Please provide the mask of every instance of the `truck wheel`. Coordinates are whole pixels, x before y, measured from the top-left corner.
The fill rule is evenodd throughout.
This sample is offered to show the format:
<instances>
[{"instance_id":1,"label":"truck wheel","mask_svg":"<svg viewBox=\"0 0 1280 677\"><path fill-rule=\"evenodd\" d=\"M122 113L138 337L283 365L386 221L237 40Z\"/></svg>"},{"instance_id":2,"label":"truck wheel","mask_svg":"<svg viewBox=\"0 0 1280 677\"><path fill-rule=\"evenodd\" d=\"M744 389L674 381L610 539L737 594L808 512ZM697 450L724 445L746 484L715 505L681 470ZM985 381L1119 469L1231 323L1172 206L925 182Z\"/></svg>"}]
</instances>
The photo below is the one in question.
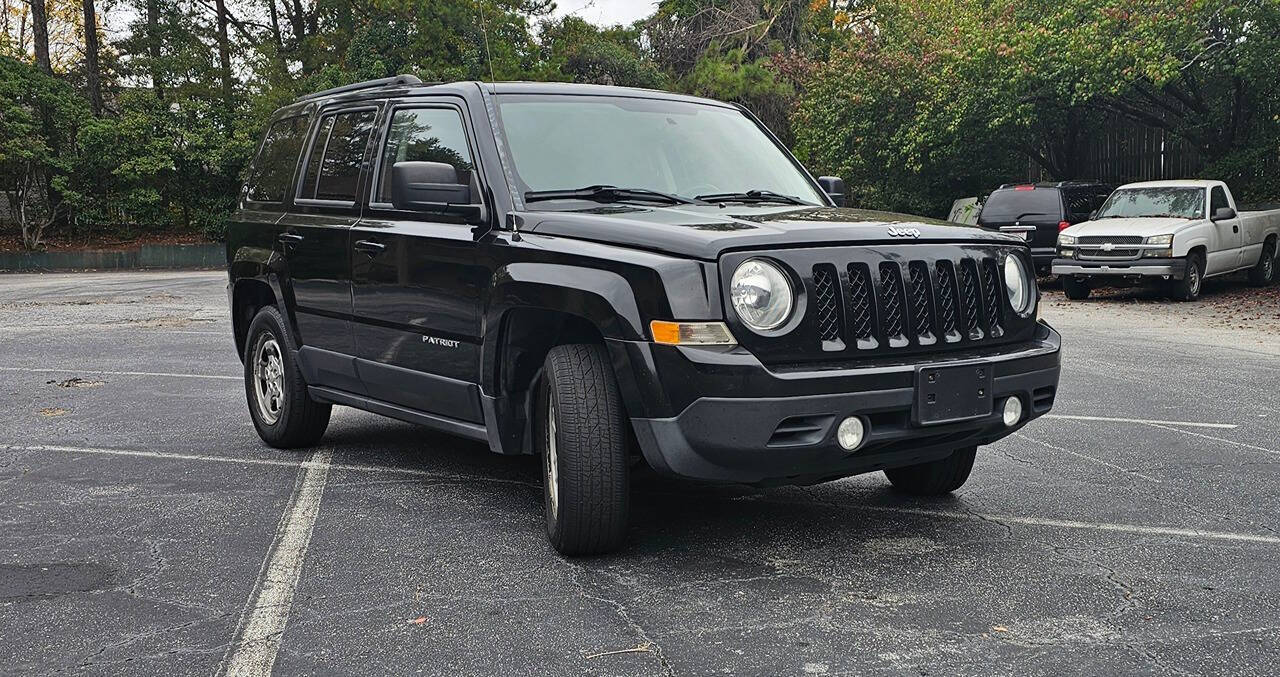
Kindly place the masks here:
<instances>
[{"instance_id":1,"label":"truck wheel","mask_svg":"<svg viewBox=\"0 0 1280 677\"><path fill-rule=\"evenodd\" d=\"M252 420L260 438L270 446L283 449L311 446L318 442L327 428L332 408L330 404L316 402L309 397L306 384L294 360L295 342L288 331L284 319L276 308L268 306L261 309L250 323L245 344L244 375L247 399Z\"/></svg>"},{"instance_id":2,"label":"truck wheel","mask_svg":"<svg viewBox=\"0 0 1280 677\"><path fill-rule=\"evenodd\" d=\"M1083 300L1089 297L1091 290L1088 284L1073 277L1067 276L1061 276L1062 287L1065 295L1068 299L1075 300Z\"/></svg>"},{"instance_id":3,"label":"truck wheel","mask_svg":"<svg viewBox=\"0 0 1280 677\"><path fill-rule=\"evenodd\" d=\"M949 457L934 461L898 468L883 470L895 489L909 494L926 496L946 494L961 487L969 477L976 455L976 445L955 450Z\"/></svg>"},{"instance_id":4,"label":"truck wheel","mask_svg":"<svg viewBox=\"0 0 1280 677\"><path fill-rule=\"evenodd\" d=\"M1260 259L1254 267L1249 270L1248 278L1251 284L1255 286L1266 286L1272 284L1275 280L1277 267L1275 241L1269 239L1264 245Z\"/></svg>"},{"instance_id":5,"label":"truck wheel","mask_svg":"<svg viewBox=\"0 0 1280 677\"><path fill-rule=\"evenodd\" d=\"M537 410L536 445L542 456L545 524L549 540L558 552L567 556L601 554L621 546L627 529L629 501L629 470L626 427L621 400L605 347L594 343L555 346L545 359Z\"/></svg>"},{"instance_id":6,"label":"truck wheel","mask_svg":"<svg viewBox=\"0 0 1280 677\"><path fill-rule=\"evenodd\" d=\"M1187 264L1186 271L1182 280L1174 280L1171 284L1171 296L1176 300L1187 302L1197 300L1201 292L1203 281L1204 263L1199 255L1194 254L1187 256Z\"/></svg>"}]
</instances>

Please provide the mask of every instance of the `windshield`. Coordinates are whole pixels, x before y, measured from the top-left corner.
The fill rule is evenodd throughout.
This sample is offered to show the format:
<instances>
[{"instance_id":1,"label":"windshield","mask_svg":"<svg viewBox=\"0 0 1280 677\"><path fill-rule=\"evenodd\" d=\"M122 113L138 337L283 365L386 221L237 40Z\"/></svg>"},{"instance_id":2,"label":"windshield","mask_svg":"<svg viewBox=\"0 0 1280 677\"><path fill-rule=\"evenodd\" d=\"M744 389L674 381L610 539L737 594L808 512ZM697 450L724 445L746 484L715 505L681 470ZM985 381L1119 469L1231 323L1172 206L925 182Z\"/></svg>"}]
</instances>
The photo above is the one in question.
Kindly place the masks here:
<instances>
[{"instance_id":1,"label":"windshield","mask_svg":"<svg viewBox=\"0 0 1280 677\"><path fill-rule=\"evenodd\" d=\"M1060 220L1063 208L1059 190L1055 188L1042 188L1022 187L995 191L988 197L981 210L980 217L983 223L1014 221L1025 218L1032 220L1046 217L1055 222Z\"/></svg>"},{"instance_id":2,"label":"windshield","mask_svg":"<svg viewBox=\"0 0 1280 677\"><path fill-rule=\"evenodd\" d=\"M753 190L774 192L814 204L826 204L807 178L766 134L738 110L719 106L646 98L510 94L497 97L501 126L520 193L569 190L601 185L655 191L688 198L717 193L742 193ZM556 208L556 201L541 201L529 207Z\"/></svg>"},{"instance_id":3,"label":"windshield","mask_svg":"<svg viewBox=\"0 0 1280 677\"><path fill-rule=\"evenodd\" d=\"M1189 219L1204 218L1205 192L1204 188L1180 187L1146 187L1120 189L1114 192L1103 205L1095 218L1152 217L1173 217Z\"/></svg>"}]
</instances>

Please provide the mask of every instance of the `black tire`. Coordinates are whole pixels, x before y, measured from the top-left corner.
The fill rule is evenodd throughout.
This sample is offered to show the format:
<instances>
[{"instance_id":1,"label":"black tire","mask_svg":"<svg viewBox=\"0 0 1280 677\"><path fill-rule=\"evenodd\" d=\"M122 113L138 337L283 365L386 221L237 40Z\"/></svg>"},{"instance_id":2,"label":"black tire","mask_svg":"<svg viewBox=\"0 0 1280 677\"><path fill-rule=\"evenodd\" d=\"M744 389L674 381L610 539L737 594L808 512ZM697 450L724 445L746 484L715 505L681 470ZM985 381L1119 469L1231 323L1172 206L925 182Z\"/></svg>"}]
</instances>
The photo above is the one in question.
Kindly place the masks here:
<instances>
[{"instance_id":1,"label":"black tire","mask_svg":"<svg viewBox=\"0 0 1280 677\"><path fill-rule=\"evenodd\" d=\"M1061 276L1062 288L1066 297L1072 300L1083 300L1089 297L1091 290L1088 284L1073 277L1067 276Z\"/></svg>"},{"instance_id":2,"label":"black tire","mask_svg":"<svg viewBox=\"0 0 1280 677\"><path fill-rule=\"evenodd\" d=\"M605 347L596 343L555 346L546 357L535 413L535 445L542 456L545 525L549 541L556 550L567 556L595 555L613 551L623 543L627 529L629 505L629 465L626 424L618 388Z\"/></svg>"},{"instance_id":3,"label":"black tire","mask_svg":"<svg viewBox=\"0 0 1280 677\"><path fill-rule=\"evenodd\" d=\"M1205 262L1200 254L1194 253L1187 256L1187 267L1183 279L1170 281L1170 296L1175 300L1187 302L1198 300L1202 291Z\"/></svg>"},{"instance_id":4,"label":"black tire","mask_svg":"<svg viewBox=\"0 0 1280 677\"><path fill-rule=\"evenodd\" d=\"M259 311L250 324L245 343L244 374L247 402L252 420L261 439L272 447L284 449L312 446L320 440L328 425L332 408L330 404L316 402L309 397L306 384L294 359L297 344L287 328L287 324L278 310L272 306L266 306ZM277 387L282 395L277 401L260 394L272 392ZM258 383L256 370L261 360L264 380ZM267 366L273 354L279 365ZM275 371L279 371L279 379L274 378Z\"/></svg>"},{"instance_id":5,"label":"black tire","mask_svg":"<svg viewBox=\"0 0 1280 677\"><path fill-rule=\"evenodd\" d=\"M959 449L946 458L910 466L884 470L885 474L896 490L913 495L930 496L948 493L962 486L968 478L975 460L977 447L972 446Z\"/></svg>"},{"instance_id":6,"label":"black tire","mask_svg":"<svg viewBox=\"0 0 1280 677\"><path fill-rule=\"evenodd\" d=\"M1277 260L1276 244L1274 239L1270 239L1264 245L1262 253L1256 265L1248 271L1249 282L1254 286L1268 286L1275 281L1277 274L1277 268L1280 264Z\"/></svg>"}]
</instances>

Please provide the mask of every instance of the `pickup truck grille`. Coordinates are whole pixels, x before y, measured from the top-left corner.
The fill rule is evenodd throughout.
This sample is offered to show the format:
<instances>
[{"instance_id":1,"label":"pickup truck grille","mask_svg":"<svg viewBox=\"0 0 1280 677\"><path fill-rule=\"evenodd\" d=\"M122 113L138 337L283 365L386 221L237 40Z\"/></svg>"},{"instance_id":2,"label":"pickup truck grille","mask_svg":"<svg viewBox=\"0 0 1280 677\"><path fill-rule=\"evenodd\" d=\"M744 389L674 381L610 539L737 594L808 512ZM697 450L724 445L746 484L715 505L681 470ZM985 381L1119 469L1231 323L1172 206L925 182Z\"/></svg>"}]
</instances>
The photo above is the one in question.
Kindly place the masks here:
<instances>
[{"instance_id":1,"label":"pickup truck grille","mask_svg":"<svg viewBox=\"0 0 1280 677\"><path fill-rule=\"evenodd\" d=\"M1120 245L1125 244L1140 244L1144 242L1144 236L1082 236L1077 239L1077 245L1095 245L1109 243Z\"/></svg>"},{"instance_id":2,"label":"pickup truck grille","mask_svg":"<svg viewBox=\"0 0 1280 677\"><path fill-rule=\"evenodd\" d=\"M786 250L768 255L790 266L805 282L807 297L798 326L778 336L762 336L738 325L732 329L743 345L768 362L793 362L935 352L1008 342L1030 333L1035 319L1016 317L1008 306L1000 265L1007 252L1025 249L1006 245L966 246L919 244L913 245ZM723 265L729 273L751 254L728 255ZM737 320L730 308L729 319Z\"/></svg>"}]
</instances>

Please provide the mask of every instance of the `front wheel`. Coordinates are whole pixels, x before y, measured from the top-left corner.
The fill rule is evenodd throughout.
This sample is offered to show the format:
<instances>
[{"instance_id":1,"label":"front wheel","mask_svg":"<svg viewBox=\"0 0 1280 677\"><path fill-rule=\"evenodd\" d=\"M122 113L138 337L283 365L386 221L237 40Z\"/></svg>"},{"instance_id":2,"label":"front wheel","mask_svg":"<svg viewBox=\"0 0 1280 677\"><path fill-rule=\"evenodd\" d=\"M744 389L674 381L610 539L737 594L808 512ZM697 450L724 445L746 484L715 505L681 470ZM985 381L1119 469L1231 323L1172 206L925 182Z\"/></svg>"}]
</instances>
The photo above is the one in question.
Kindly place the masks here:
<instances>
[{"instance_id":1,"label":"front wheel","mask_svg":"<svg viewBox=\"0 0 1280 677\"><path fill-rule=\"evenodd\" d=\"M1064 293L1067 298L1073 300L1083 300L1089 297L1091 290L1087 283L1070 276L1062 276L1061 280Z\"/></svg>"},{"instance_id":2,"label":"front wheel","mask_svg":"<svg viewBox=\"0 0 1280 677\"><path fill-rule=\"evenodd\" d=\"M1176 280L1172 282L1171 296L1176 300L1183 301L1194 301L1198 299L1202 289L1204 269L1204 261L1195 253L1186 258L1186 270L1182 280Z\"/></svg>"},{"instance_id":3,"label":"front wheel","mask_svg":"<svg viewBox=\"0 0 1280 677\"><path fill-rule=\"evenodd\" d=\"M1260 259L1248 273L1249 282L1255 286L1266 286L1272 284L1276 279L1277 257L1275 240L1268 240L1264 245Z\"/></svg>"},{"instance_id":4,"label":"front wheel","mask_svg":"<svg viewBox=\"0 0 1280 677\"><path fill-rule=\"evenodd\" d=\"M623 542L627 527L629 503L629 466L626 423L618 389L605 347L597 344L557 345L546 357L536 411L538 426L536 444L542 456L545 522L548 539L558 552L568 556L601 554L617 549Z\"/></svg>"},{"instance_id":5,"label":"front wheel","mask_svg":"<svg viewBox=\"0 0 1280 677\"><path fill-rule=\"evenodd\" d=\"M956 450L948 457L934 461L898 468L884 470L885 475L896 489L909 494L927 496L946 494L959 488L967 481L975 461L977 446L971 446Z\"/></svg>"}]
</instances>

